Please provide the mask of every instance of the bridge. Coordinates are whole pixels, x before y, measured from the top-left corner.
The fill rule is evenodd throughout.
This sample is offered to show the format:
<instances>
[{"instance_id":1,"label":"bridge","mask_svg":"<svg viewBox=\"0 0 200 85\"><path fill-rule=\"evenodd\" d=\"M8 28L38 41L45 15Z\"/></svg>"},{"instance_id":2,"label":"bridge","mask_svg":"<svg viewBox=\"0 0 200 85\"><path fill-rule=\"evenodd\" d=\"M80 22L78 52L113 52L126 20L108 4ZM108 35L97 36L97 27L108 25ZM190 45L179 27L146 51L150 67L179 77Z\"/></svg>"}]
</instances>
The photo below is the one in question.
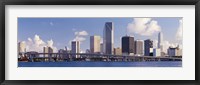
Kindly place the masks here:
<instances>
[{"instance_id":1,"label":"bridge","mask_svg":"<svg viewBox=\"0 0 200 85\"><path fill-rule=\"evenodd\" d=\"M24 53L24 57L25 56L28 58L30 62L42 62L51 61L55 62L60 61L182 61L182 58L170 57L166 57L156 56L158 57L150 56L138 56L122 55L118 55L104 54L88 53L44 53L30 52L26 52L28 53Z\"/></svg>"}]
</instances>

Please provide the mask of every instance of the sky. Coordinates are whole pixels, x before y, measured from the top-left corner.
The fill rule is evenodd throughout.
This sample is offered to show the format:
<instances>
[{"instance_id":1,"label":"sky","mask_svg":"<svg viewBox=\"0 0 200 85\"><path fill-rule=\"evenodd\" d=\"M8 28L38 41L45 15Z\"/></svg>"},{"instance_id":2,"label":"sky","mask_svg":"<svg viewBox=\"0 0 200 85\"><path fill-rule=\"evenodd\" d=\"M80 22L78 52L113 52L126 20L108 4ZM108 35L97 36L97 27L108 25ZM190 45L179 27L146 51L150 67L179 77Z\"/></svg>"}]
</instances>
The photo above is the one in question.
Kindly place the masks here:
<instances>
[{"instance_id":1,"label":"sky","mask_svg":"<svg viewBox=\"0 0 200 85\"><path fill-rule=\"evenodd\" d=\"M18 18L18 42L22 42L26 43L26 47L27 51L35 51L42 52L43 47L45 46L49 46L53 48L54 52L60 49L64 49L65 45L68 49L71 49L71 41L75 40L79 40L81 43L80 48L83 52L87 49L89 49L90 42L89 40L90 36L97 35L101 36L101 38L103 38L103 31L105 23L106 22L113 22L114 24L114 47L121 47L121 37L125 36L126 35L134 36L135 39L145 40L146 39L150 39L154 40L154 48L156 48L158 37L158 33L161 32L163 33L163 44L165 45L165 49L166 49L170 46L176 46L178 45L182 46L182 18L178 17L164 17L142 18L136 18L132 17L122 18L109 18L105 17L107 18ZM102 39L101 40L102 43Z\"/></svg>"}]
</instances>

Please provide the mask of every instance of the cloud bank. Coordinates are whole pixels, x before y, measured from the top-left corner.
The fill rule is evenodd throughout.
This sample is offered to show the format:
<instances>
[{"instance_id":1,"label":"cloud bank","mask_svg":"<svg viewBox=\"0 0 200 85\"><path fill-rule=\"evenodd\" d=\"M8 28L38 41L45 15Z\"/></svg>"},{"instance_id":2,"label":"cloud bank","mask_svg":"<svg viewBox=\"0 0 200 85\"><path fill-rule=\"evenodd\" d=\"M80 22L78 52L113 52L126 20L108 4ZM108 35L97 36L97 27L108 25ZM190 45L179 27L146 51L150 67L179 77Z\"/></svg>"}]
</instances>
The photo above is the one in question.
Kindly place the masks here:
<instances>
[{"instance_id":1,"label":"cloud bank","mask_svg":"<svg viewBox=\"0 0 200 85\"><path fill-rule=\"evenodd\" d=\"M28 37L27 41L22 41L26 43L26 50L28 51L32 51L43 52L43 47L48 46L54 49L52 50L55 52L57 52L57 48L53 45L54 43L52 39L47 41L48 42L45 42L41 39L39 35L35 35L33 39L29 38Z\"/></svg>"},{"instance_id":2,"label":"cloud bank","mask_svg":"<svg viewBox=\"0 0 200 85\"><path fill-rule=\"evenodd\" d=\"M130 23L128 23L127 28L128 33L130 34L134 33L144 36L149 36L153 35L153 34L158 32L161 31L161 27L159 26L157 21L156 21L151 18L133 18L133 21Z\"/></svg>"},{"instance_id":3,"label":"cloud bank","mask_svg":"<svg viewBox=\"0 0 200 85\"><path fill-rule=\"evenodd\" d=\"M75 39L74 37L73 41L78 41L82 42L86 40L86 36L88 35L88 32L83 30L83 31L78 32L78 31L74 33L75 35Z\"/></svg>"}]
</instances>

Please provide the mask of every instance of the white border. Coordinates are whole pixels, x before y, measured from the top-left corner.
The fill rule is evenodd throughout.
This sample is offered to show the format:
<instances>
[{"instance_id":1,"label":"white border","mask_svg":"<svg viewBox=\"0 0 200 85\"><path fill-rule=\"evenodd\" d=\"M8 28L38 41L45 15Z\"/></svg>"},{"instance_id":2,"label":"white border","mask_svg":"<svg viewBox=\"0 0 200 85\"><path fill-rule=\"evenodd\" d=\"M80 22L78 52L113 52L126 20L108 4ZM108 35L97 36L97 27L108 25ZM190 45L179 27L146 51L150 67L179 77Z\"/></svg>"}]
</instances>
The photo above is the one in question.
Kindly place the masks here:
<instances>
[{"instance_id":1,"label":"white border","mask_svg":"<svg viewBox=\"0 0 200 85\"><path fill-rule=\"evenodd\" d=\"M6 5L6 13L5 11L6 19L6 26L5 24L6 30L6 51L5 56L6 66L5 73L6 71L5 78L7 80L75 80L96 80L100 79L107 80L194 80L195 78L195 5L162 5L157 6L153 5L128 5L124 6L120 5L105 5L107 6L101 5L96 6L82 5L70 5L66 6L62 5L56 6L49 6L40 5L36 6L36 5L32 6L24 5ZM25 68L17 68L17 55L16 57L17 51L17 17L183 17L183 56L184 58L182 67L177 68L175 67L171 68L165 67L166 68L156 67L151 68L147 67L121 67L123 68L117 67L105 67L107 68L99 67L95 68L83 67L79 68L79 67L72 68L74 67L44 67L46 68L41 67Z\"/></svg>"}]
</instances>

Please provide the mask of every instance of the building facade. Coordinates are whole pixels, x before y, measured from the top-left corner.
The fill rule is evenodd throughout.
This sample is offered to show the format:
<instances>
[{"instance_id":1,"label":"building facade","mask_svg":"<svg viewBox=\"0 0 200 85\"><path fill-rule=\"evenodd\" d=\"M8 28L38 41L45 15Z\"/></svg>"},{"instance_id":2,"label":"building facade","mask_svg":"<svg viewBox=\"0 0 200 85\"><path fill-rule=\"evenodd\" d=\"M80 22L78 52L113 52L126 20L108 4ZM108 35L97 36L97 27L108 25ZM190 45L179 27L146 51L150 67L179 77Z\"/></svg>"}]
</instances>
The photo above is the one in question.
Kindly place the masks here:
<instances>
[{"instance_id":1,"label":"building facade","mask_svg":"<svg viewBox=\"0 0 200 85\"><path fill-rule=\"evenodd\" d=\"M78 41L72 41L71 44L71 53L80 53L80 42ZM80 56L78 55L74 55L71 57L75 57L78 58Z\"/></svg>"},{"instance_id":2,"label":"building facade","mask_svg":"<svg viewBox=\"0 0 200 85\"><path fill-rule=\"evenodd\" d=\"M104 48L102 47L104 47L102 42L100 45L100 50L103 55L104 51Z\"/></svg>"},{"instance_id":3,"label":"building facade","mask_svg":"<svg viewBox=\"0 0 200 85\"><path fill-rule=\"evenodd\" d=\"M157 45L161 52L163 52L163 36L162 32L159 32L158 37L158 45Z\"/></svg>"},{"instance_id":4,"label":"building facade","mask_svg":"<svg viewBox=\"0 0 200 85\"><path fill-rule=\"evenodd\" d=\"M114 52L114 23L112 22L106 22L105 25L103 34L103 38L104 52L106 54L113 54Z\"/></svg>"},{"instance_id":5,"label":"building facade","mask_svg":"<svg viewBox=\"0 0 200 85\"><path fill-rule=\"evenodd\" d=\"M26 52L26 46L25 42L19 42L18 45L18 52L21 53Z\"/></svg>"},{"instance_id":6,"label":"building facade","mask_svg":"<svg viewBox=\"0 0 200 85\"><path fill-rule=\"evenodd\" d=\"M118 47L119 48L114 48L114 55L122 55L122 49Z\"/></svg>"},{"instance_id":7,"label":"building facade","mask_svg":"<svg viewBox=\"0 0 200 85\"><path fill-rule=\"evenodd\" d=\"M59 59L60 58L68 57L68 55L64 55L68 53L68 50L66 49L59 49L58 51L59 55Z\"/></svg>"},{"instance_id":8,"label":"building facade","mask_svg":"<svg viewBox=\"0 0 200 85\"><path fill-rule=\"evenodd\" d=\"M43 53L53 53L53 49L50 47L47 46L43 47ZM52 57L52 54L44 54L44 57Z\"/></svg>"},{"instance_id":9,"label":"building facade","mask_svg":"<svg viewBox=\"0 0 200 85\"><path fill-rule=\"evenodd\" d=\"M153 47L153 40L148 39L144 41L144 53L145 51L144 55L147 56L153 56L151 54L153 50L152 51Z\"/></svg>"},{"instance_id":10,"label":"building facade","mask_svg":"<svg viewBox=\"0 0 200 85\"><path fill-rule=\"evenodd\" d=\"M168 50L168 55L171 56L182 56L182 48L181 50L178 46L176 47L169 47Z\"/></svg>"},{"instance_id":11,"label":"building facade","mask_svg":"<svg viewBox=\"0 0 200 85\"><path fill-rule=\"evenodd\" d=\"M160 57L161 56L161 52L160 48L154 48L153 51L153 56L156 57Z\"/></svg>"},{"instance_id":12,"label":"building facade","mask_svg":"<svg viewBox=\"0 0 200 85\"><path fill-rule=\"evenodd\" d=\"M143 50L144 52L143 48L144 44L143 45L143 40L136 40L135 43L135 54L139 55L143 55L144 54Z\"/></svg>"},{"instance_id":13,"label":"building facade","mask_svg":"<svg viewBox=\"0 0 200 85\"><path fill-rule=\"evenodd\" d=\"M100 53L100 36L90 36L90 49L91 53Z\"/></svg>"},{"instance_id":14,"label":"building facade","mask_svg":"<svg viewBox=\"0 0 200 85\"><path fill-rule=\"evenodd\" d=\"M125 55L130 55L134 54L134 37L129 36L126 36L122 37L122 53Z\"/></svg>"}]
</instances>

